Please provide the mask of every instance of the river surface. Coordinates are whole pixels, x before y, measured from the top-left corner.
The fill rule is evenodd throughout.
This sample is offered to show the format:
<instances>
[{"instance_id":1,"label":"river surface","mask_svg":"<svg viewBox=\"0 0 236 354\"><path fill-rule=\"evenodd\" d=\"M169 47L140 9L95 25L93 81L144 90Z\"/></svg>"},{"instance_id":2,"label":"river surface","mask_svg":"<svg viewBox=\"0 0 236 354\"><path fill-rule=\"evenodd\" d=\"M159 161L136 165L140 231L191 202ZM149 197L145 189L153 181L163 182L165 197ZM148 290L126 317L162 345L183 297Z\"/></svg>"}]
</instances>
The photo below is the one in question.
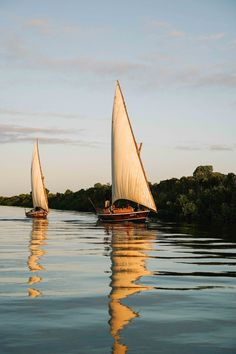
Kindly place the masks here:
<instances>
[{"instance_id":1,"label":"river surface","mask_svg":"<svg viewBox=\"0 0 236 354\"><path fill-rule=\"evenodd\" d=\"M167 223L150 223L146 225L124 224L97 224L96 216L90 213L83 213L51 210L48 220L33 220L24 218L24 209L15 207L0 207L0 354L63 354L112 353L119 354L128 353L209 354L236 353L236 237L220 231L211 232Z\"/></svg>"}]
</instances>

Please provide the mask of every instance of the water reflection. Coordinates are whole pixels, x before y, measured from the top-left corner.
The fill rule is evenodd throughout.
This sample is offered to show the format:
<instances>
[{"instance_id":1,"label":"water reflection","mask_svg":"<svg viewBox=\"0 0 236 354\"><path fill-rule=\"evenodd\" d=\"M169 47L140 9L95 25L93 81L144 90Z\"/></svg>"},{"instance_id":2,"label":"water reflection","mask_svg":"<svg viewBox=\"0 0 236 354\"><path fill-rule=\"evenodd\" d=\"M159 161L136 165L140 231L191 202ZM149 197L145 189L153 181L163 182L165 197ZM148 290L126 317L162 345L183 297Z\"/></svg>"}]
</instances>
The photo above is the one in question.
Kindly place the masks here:
<instances>
[{"instance_id":1,"label":"water reflection","mask_svg":"<svg viewBox=\"0 0 236 354\"><path fill-rule=\"evenodd\" d=\"M152 249L152 244L151 240L155 239L155 234L151 231L147 230L144 225L137 225L129 224L124 226L116 225L106 226L106 231L108 235L111 235L111 251L110 255L111 259L111 281L110 285L111 289L110 295L109 308L110 319L109 322L111 335L114 339L112 351L113 354L121 354L126 353L128 349L127 345L121 343L120 339L122 330L135 318L140 315L130 307L121 303L121 300L127 298L132 295L137 293L151 289L152 287L139 284L136 283L141 277L150 275L151 273L146 267L145 261L148 257L146 251Z\"/></svg>"},{"instance_id":2,"label":"water reflection","mask_svg":"<svg viewBox=\"0 0 236 354\"><path fill-rule=\"evenodd\" d=\"M41 248L45 243L48 225L48 220L42 219L32 219L32 228L30 241L29 246L30 253L27 264L29 269L33 274L28 280L28 284L31 285L41 282L42 278L37 273L41 271L46 269L39 263L41 257L47 252ZM37 297L42 295L41 291L37 289L30 287L28 290L28 295L31 297Z\"/></svg>"}]
</instances>

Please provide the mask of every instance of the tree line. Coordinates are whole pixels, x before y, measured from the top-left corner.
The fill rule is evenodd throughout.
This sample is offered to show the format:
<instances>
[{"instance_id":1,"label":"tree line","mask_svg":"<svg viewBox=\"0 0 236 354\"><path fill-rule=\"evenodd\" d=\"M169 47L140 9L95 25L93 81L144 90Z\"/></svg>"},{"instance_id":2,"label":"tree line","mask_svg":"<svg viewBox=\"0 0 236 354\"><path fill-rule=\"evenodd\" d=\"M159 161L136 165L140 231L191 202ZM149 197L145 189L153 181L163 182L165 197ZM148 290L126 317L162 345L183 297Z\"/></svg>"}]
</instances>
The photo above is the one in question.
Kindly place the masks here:
<instances>
[{"instance_id":1,"label":"tree line","mask_svg":"<svg viewBox=\"0 0 236 354\"><path fill-rule=\"evenodd\" d=\"M162 181L159 183L150 184L150 188L157 206L158 214L151 213L151 217L169 220L196 222L228 224L236 224L236 175L233 173L224 174L217 172L213 172L213 166L198 166L191 176L179 178L174 178ZM96 183L93 187L74 192L67 190L63 193L59 193L53 194L48 191L49 208L56 209L82 211L90 212L94 210L91 199L96 207L104 207L104 200L111 200L111 186L107 184ZM17 196L7 197L0 197L0 205L19 206L28 208L32 208L32 201L31 194L21 194ZM119 201L120 205L127 203L126 201Z\"/></svg>"}]
</instances>

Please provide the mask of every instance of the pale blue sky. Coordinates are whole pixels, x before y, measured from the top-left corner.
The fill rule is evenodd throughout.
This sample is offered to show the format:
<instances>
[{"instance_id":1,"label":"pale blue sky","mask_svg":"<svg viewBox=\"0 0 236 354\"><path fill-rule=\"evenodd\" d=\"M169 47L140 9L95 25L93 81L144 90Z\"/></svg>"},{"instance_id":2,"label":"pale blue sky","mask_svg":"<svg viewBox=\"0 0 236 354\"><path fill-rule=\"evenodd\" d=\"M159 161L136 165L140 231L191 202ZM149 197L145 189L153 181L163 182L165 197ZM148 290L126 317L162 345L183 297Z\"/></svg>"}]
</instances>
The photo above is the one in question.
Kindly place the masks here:
<instances>
[{"instance_id":1,"label":"pale blue sky","mask_svg":"<svg viewBox=\"0 0 236 354\"><path fill-rule=\"evenodd\" d=\"M39 137L41 158L47 187L52 192L86 188L97 182L111 182L110 161L110 138L112 106L116 79L120 81L137 140L143 143L142 155L148 178L152 183L169 178L190 175L198 165L211 164L215 170L225 173L236 171L236 0L169 1L165 0L88 1L72 0L63 1L45 0L0 1L0 150L1 177L0 195L11 195L30 191L30 165L34 138Z\"/></svg>"}]
</instances>

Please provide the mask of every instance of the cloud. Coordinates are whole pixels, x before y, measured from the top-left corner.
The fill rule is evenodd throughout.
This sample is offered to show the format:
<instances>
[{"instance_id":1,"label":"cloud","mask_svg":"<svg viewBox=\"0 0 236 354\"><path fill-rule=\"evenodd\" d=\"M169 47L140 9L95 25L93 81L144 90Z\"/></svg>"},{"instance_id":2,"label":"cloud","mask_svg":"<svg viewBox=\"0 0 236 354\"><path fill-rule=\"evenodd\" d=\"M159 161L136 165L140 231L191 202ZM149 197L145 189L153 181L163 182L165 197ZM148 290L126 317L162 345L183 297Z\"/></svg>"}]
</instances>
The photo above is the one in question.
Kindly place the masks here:
<instances>
[{"instance_id":1,"label":"cloud","mask_svg":"<svg viewBox=\"0 0 236 354\"><path fill-rule=\"evenodd\" d=\"M236 87L235 63L226 63L221 65L215 65L183 66L176 74L171 71L170 74L170 80L172 84L176 84L181 86L192 87L194 88L199 87L223 87L232 88Z\"/></svg>"},{"instance_id":2,"label":"cloud","mask_svg":"<svg viewBox=\"0 0 236 354\"><path fill-rule=\"evenodd\" d=\"M180 38L186 36L186 33L182 31L178 31L176 30L174 31L170 31L167 35L169 36L167 37L171 37Z\"/></svg>"},{"instance_id":3,"label":"cloud","mask_svg":"<svg viewBox=\"0 0 236 354\"><path fill-rule=\"evenodd\" d=\"M53 128L55 127L47 128L40 128L20 126L16 125L0 124L0 144L16 143L25 142L31 142L38 138L41 143L50 144L64 144L77 145L91 147L98 147L102 144L96 141L92 141L80 139L75 139L72 137L63 137L63 135L72 135L76 133L82 132L84 130L67 129Z\"/></svg>"},{"instance_id":4,"label":"cloud","mask_svg":"<svg viewBox=\"0 0 236 354\"><path fill-rule=\"evenodd\" d=\"M8 132L15 133L13 132L31 133L40 132L38 133L55 134L69 134L74 132L76 130L72 129L62 129L53 127L51 128L43 128L27 127L15 125L1 124L0 125L0 132Z\"/></svg>"},{"instance_id":5,"label":"cloud","mask_svg":"<svg viewBox=\"0 0 236 354\"><path fill-rule=\"evenodd\" d=\"M153 20L148 23L148 27L155 29L164 28L164 29L169 27L171 25L168 22L164 21Z\"/></svg>"},{"instance_id":6,"label":"cloud","mask_svg":"<svg viewBox=\"0 0 236 354\"><path fill-rule=\"evenodd\" d=\"M234 151L236 148L236 144L228 145L223 144L203 145L196 145L193 144L189 145L181 145L175 146L175 149L179 150L188 151L200 151L198 150L207 151L205 150L212 151Z\"/></svg>"},{"instance_id":7,"label":"cloud","mask_svg":"<svg viewBox=\"0 0 236 354\"><path fill-rule=\"evenodd\" d=\"M146 67L146 65L142 63L123 61L101 60L97 60L93 58L85 57L79 57L71 59L55 59L45 57L41 62L41 65L51 70L66 70L73 71L74 69L79 70L82 72L92 73L99 76L104 76L104 75L108 76L113 75L118 77L122 75L126 75L138 73L143 71Z\"/></svg>"},{"instance_id":8,"label":"cloud","mask_svg":"<svg viewBox=\"0 0 236 354\"><path fill-rule=\"evenodd\" d=\"M210 75L203 76L198 78L195 83L195 85L200 86L215 86L224 87L222 86L229 87L236 87L236 74L232 73L228 73L227 72L223 73L213 73Z\"/></svg>"},{"instance_id":9,"label":"cloud","mask_svg":"<svg viewBox=\"0 0 236 354\"><path fill-rule=\"evenodd\" d=\"M2 53L5 54L6 62L8 66L11 64L30 69L42 69L54 71L74 71L83 73L92 73L99 76L107 75L108 76L113 75L117 77L124 75L132 75L143 72L146 67L146 65L142 63L130 61L100 60L96 59L93 57L76 57L67 59L53 58L39 52L36 47L28 46L24 40L17 35L7 35L4 39L0 38L0 45L2 49Z\"/></svg>"},{"instance_id":10,"label":"cloud","mask_svg":"<svg viewBox=\"0 0 236 354\"><path fill-rule=\"evenodd\" d=\"M167 37L180 38L186 36L186 34L185 32L180 30L172 29L172 25L170 23L163 21L159 21L153 20L148 23L148 29L153 31L158 30L161 34L162 37Z\"/></svg>"},{"instance_id":11,"label":"cloud","mask_svg":"<svg viewBox=\"0 0 236 354\"><path fill-rule=\"evenodd\" d=\"M39 28L37 27L41 28L48 27L49 25L49 21L46 19L32 19L30 20L25 23L25 27L34 28L34 27Z\"/></svg>"},{"instance_id":12,"label":"cloud","mask_svg":"<svg viewBox=\"0 0 236 354\"><path fill-rule=\"evenodd\" d=\"M231 151L235 150L235 145L221 145L217 144L215 145L211 145L209 148L209 150L216 151Z\"/></svg>"},{"instance_id":13,"label":"cloud","mask_svg":"<svg viewBox=\"0 0 236 354\"><path fill-rule=\"evenodd\" d=\"M17 34L13 33L9 33L5 36L3 32L0 32L0 38L1 54L5 55L7 60L11 59L13 60L17 60L21 58L26 57L30 54L31 50L28 49L25 43Z\"/></svg>"},{"instance_id":14,"label":"cloud","mask_svg":"<svg viewBox=\"0 0 236 354\"><path fill-rule=\"evenodd\" d=\"M81 31L81 29L79 26L71 25L56 25L51 22L50 23L48 19L42 18L33 18L35 19L31 19L26 22L25 23L23 27L29 29L33 29L38 31L42 34L47 35L53 35L65 33L66 34L77 33Z\"/></svg>"},{"instance_id":15,"label":"cloud","mask_svg":"<svg viewBox=\"0 0 236 354\"><path fill-rule=\"evenodd\" d=\"M26 116L45 117L53 117L69 119L84 119L84 117L82 117L78 114L69 114L71 113L66 114L57 112L26 112L14 110L10 109L0 108L0 115L8 115L15 116L17 115L22 116Z\"/></svg>"},{"instance_id":16,"label":"cloud","mask_svg":"<svg viewBox=\"0 0 236 354\"><path fill-rule=\"evenodd\" d=\"M213 41L221 39L225 37L225 34L223 33L214 33L216 34L207 35L203 35L198 37L197 39L200 41Z\"/></svg>"},{"instance_id":17,"label":"cloud","mask_svg":"<svg viewBox=\"0 0 236 354\"><path fill-rule=\"evenodd\" d=\"M235 50L236 48L236 39L233 40L228 43L228 48L232 50Z\"/></svg>"},{"instance_id":18,"label":"cloud","mask_svg":"<svg viewBox=\"0 0 236 354\"><path fill-rule=\"evenodd\" d=\"M202 148L196 146L190 145L179 145L174 147L176 148L174 149L179 150L190 151L201 150Z\"/></svg>"},{"instance_id":19,"label":"cloud","mask_svg":"<svg viewBox=\"0 0 236 354\"><path fill-rule=\"evenodd\" d=\"M227 87L231 88L236 86L235 66L231 63L226 63L220 66L201 64L198 63L194 66L190 66L180 59L169 56L167 50L165 54L158 53L155 55L151 55L144 57L137 58L134 60L117 60L98 59L94 57L84 57L80 56L66 59L58 57L50 57L39 52L37 47L28 46L23 40L15 35L6 37L5 40L0 39L2 46L0 42L3 54L5 51L5 59L8 66L31 69L32 70L38 69L42 70L57 71L67 75L68 79L70 74L76 73L76 77L79 75L95 75L98 77L124 77L133 80L139 79L139 85L143 88L150 89L167 86L192 87ZM179 37L186 35L185 32L177 31L172 31L172 36Z\"/></svg>"},{"instance_id":20,"label":"cloud","mask_svg":"<svg viewBox=\"0 0 236 354\"><path fill-rule=\"evenodd\" d=\"M162 62L173 62L175 61L175 57L170 55L166 53L160 52L155 52L147 54L141 56L141 60L142 59L149 62L159 61Z\"/></svg>"}]
</instances>

